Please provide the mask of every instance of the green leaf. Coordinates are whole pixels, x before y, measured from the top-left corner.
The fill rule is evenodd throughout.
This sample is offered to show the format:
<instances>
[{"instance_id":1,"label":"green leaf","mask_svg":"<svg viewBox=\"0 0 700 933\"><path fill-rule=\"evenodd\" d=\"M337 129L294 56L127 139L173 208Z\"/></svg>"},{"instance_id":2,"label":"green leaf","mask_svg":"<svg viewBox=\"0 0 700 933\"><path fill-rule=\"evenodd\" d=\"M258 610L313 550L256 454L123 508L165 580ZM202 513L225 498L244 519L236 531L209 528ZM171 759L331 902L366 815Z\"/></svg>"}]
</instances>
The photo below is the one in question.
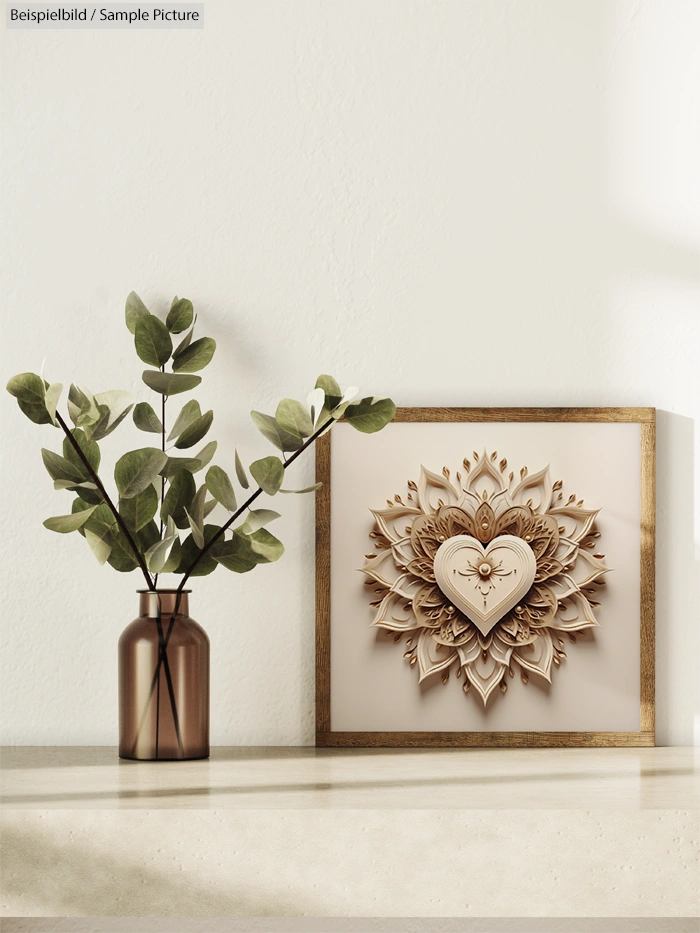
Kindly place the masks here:
<instances>
[{"instance_id":1,"label":"green leaf","mask_svg":"<svg viewBox=\"0 0 700 933\"><path fill-rule=\"evenodd\" d=\"M205 518L214 510L219 503L216 499L212 499L206 502L205 501L203 512Z\"/></svg>"},{"instance_id":2,"label":"green leaf","mask_svg":"<svg viewBox=\"0 0 700 933\"><path fill-rule=\"evenodd\" d=\"M69 480L54 480L54 489L59 490L84 491L87 490L97 490L98 487L93 483L88 481L79 483Z\"/></svg>"},{"instance_id":3,"label":"green leaf","mask_svg":"<svg viewBox=\"0 0 700 933\"><path fill-rule=\"evenodd\" d=\"M69 480L78 483L84 482L86 476L83 466L80 471L73 463L63 457L49 450L42 448L41 452L44 464L49 474L53 480Z\"/></svg>"},{"instance_id":4,"label":"green leaf","mask_svg":"<svg viewBox=\"0 0 700 933\"><path fill-rule=\"evenodd\" d=\"M125 307L125 316L127 328L134 335L138 320L150 314L145 305L134 290L127 296Z\"/></svg>"},{"instance_id":5,"label":"green leaf","mask_svg":"<svg viewBox=\"0 0 700 933\"><path fill-rule=\"evenodd\" d=\"M125 523L131 532L136 533L146 526L155 515L158 507L159 498L156 490L153 485L149 484L138 494L129 498L123 498L119 500L119 512Z\"/></svg>"},{"instance_id":6,"label":"green leaf","mask_svg":"<svg viewBox=\"0 0 700 933\"><path fill-rule=\"evenodd\" d=\"M280 489L279 492L283 494L303 494L313 492L321 488L323 484L319 482L305 488L301 489Z\"/></svg>"},{"instance_id":7,"label":"green leaf","mask_svg":"<svg viewBox=\"0 0 700 933\"><path fill-rule=\"evenodd\" d=\"M157 448L146 447L125 453L116 463L114 475L121 499L133 498L149 486L167 462L167 455Z\"/></svg>"},{"instance_id":8,"label":"green leaf","mask_svg":"<svg viewBox=\"0 0 700 933\"><path fill-rule=\"evenodd\" d=\"M167 439L170 441L174 439L194 422L201 417L201 411L199 402L195 400L191 400L185 404L181 410Z\"/></svg>"},{"instance_id":9,"label":"green leaf","mask_svg":"<svg viewBox=\"0 0 700 933\"><path fill-rule=\"evenodd\" d=\"M203 337L191 343L184 350L179 350L173 359L173 372L191 373L196 372L204 368L211 360L214 354L216 347L216 343L213 338Z\"/></svg>"},{"instance_id":10,"label":"green leaf","mask_svg":"<svg viewBox=\"0 0 700 933\"><path fill-rule=\"evenodd\" d=\"M46 387L41 377L33 373L24 373L12 377L7 384L7 391L17 398L18 405L24 414L33 422L39 424L52 423L52 418L46 407L45 398Z\"/></svg>"},{"instance_id":11,"label":"green leaf","mask_svg":"<svg viewBox=\"0 0 700 933\"><path fill-rule=\"evenodd\" d=\"M330 375L323 374L319 376L316 382L316 388L324 390L325 398L321 412L317 416L317 428L330 420L330 412L339 405L342 399L342 391L336 380Z\"/></svg>"},{"instance_id":12,"label":"green leaf","mask_svg":"<svg viewBox=\"0 0 700 933\"><path fill-rule=\"evenodd\" d=\"M261 529L248 536L251 546L253 552L256 557L258 563L269 563L277 560L284 554L284 547L282 543L263 527Z\"/></svg>"},{"instance_id":13,"label":"green leaf","mask_svg":"<svg viewBox=\"0 0 700 933\"><path fill-rule=\"evenodd\" d=\"M235 453L235 470L239 484L245 489L249 489L249 481L246 473L236 448Z\"/></svg>"},{"instance_id":14,"label":"green leaf","mask_svg":"<svg viewBox=\"0 0 700 933\"><path fill-rule=\"evenodd\" d=\"M281 517L279 513L273 510L261 509L249 510L246 520L242 525L235 529L238 533L249 534L253 533L267 524Z\"/></svg>"},{"instance_id":15,"label":"green leaf","mask_svg":"<svg viewBox=\"0 0 700 933\"><path fill-rule=\"evenodd\" d=\"M178 345L173 355L176 356L181 355L184 351L191 343L194 331L194 324L192 327ZM194 320L196 324L196 314Z\"/></svg>"},{"instance_id":16,"label":"green leaf","mask_svg":"<svg viewBox=\"0 0 700 933\"><path fill-rule=\"evenodd\" d=\"M81 498L75 498L72 504L71 512L74 513L87 510L93 507ZM84 526L78 529L80 534L84 536ZM90 517L93 518L95 513Z\"/></svg>"},{"instance_id":17,"label":"green leaf","mask_svg":"<svg viewBox=\"0 0 700 933\"><path fill-rule=\"evenodd\" d=\"M201 383L201 377L190 375L182 375L166 373L151 370L147 370L142 373L142 378L145 384L154 391L166 396L170 396L191 390Z\"/></svg>"},{"instance_id":18,"label":"green leaf","mask_svg":"<svg viewBox=\"0 0 700 933\"><path fill-rule=\"evenodd\" d=\"M100 418L101 414L97 402L91 393L83 387L71 384L69 391L67 405L70 418L77 427L87 427L96 423Z\"/></svg>"},{"instance_id":19,"label":"green leaf","mask_svg":"<svg viewBox=\"0 0 700 933\"><path fill-rule=\"evenodd\" d=\"M274 417L255 411L251 411L251 417L256 426L266 439L283 452L297 450L303 443L300 438L291 434L280 426Z\"/></svg>"},{"instance_id":20,"label":"green leaf","mask_svg":"<svg viewBox=\"0 0 700 933\"><path fill-rule=\"evenodd\" d=\"M88 519L97 506L94 506L86 510L73 513L69 515L57 516L49 518L43 522L44 527L55 532L62 533L69 533L79 529Z\"/></svg>"},{"instance_id":21,"label":"green leaf","mask_svg":"<svg viewBox=\"0 0 700 933\"><path fill-rule=\"evenodd\" d=\"M57 425L56 414L56 409L64 386L60 383L52 383L46 391L45 396L45 405L48 412L54 425Z\"/></svg>"},{"instance_id":22,"label":"green leaf","mask_svg":"<svg viewBox=\"0 0 700 933\"><path fill-rule=\"evenodd\" d=\"M174 473L163 502L160 515L162 521L166 521L168 517L172 518L178 528L184 528L188 526L188 519L185 511L190 505L196 493L196 486L192 473L185 469L180 469Z\"/></svg>"},{"instance_id":23,"label":"green leaf","mask_svg":"<svg viewBox=\"0 0 700 933\"><path fill-rule=\"evenodd\" d=\"M180 333L189 328L193 320L193 306L191 301L187 299L179 299L175 298L166 319L166 326L171 333Z\"/></svg>"},{"instance_id":24,"label":"green leaf","mask_svg":"<svg viewBox=\"0 0 700 933\"><path fill-rule=\"evenodd\" d=\"M217 448L217 441L211 441L202 448L195 456L196 461L199 465L191 472L196 472L209 464L215 453Z\"/></svg>"},{"instance_id":25,"label":"green leaf","mask_svg":"<svg viewBox=\"0 0 700 933\"><path fill-rule=\"evenodd\" d=\"M313 423L309 414L305 407L299 402L293 399L282 399L276 410L275 419L281 428L291 434L302 438L309 437L313 432Z\"/></svg>"},{"instance_id":26,"label":"green leaf","mask_svg":"<svg viewBox=\"0 0 700 933\"><path fill-rule=\"evenodd\" d=\"M322 374L318 378L314 387L322 389L327 397L336 398L339 402L342 397L342 391L337 381L331 376L326 374Z\"/></svg>"},{"instance_id":27,"label":"green leaf","mask_svg":"<svg viewBox=\"0 0 700 933\"><path fill-rule=\"evenodd\" d=\"M325 401L325 391L318 386L307 395L307 404L309 409L312 422L315 426L318 419L322 411Z\"/></svg>"},{"instance_id":28,"label":"green leaf","mask_svg":"<svg viewBox=\"0 0 700 933\"><path fill-rule=\"evenodd\" d=\"M100 417L96 423L86 427L86 435L93 440L100 440L112 433L130 412L133 406L133 402L129 393L121 390L113 390L96 395L94 399L98 406Z\"/></svg>"},{"instance_id":29,"label":"green leaf","mask_svg":"<svg viewBox=\"0 0 700 933\"><path fill-rule=\"evenodd\" d=\"M244 573L254 569L257 564L257 555L253 554L250 542L246 537L234 534L231 540L222 539L213 546L210 552L215 561L227 569L237 573Z\"/></svg>"},{"instance_id":30,"label":"green leaf","mask_svg":"<svg viewBox=\"0 0 700 933\"><path fill-rule=\"evenodd\" d=\"M71 430L71 434L82 451L94 472L98 472L101 458L101 454L98 444L94 441L88 439L85 433L82 429L76 428ZM88 479L89 475L85 466L67 437L63 441L63 456L67 460L78 470L83 479Z\"/></svg>"},{"instance_id":31,"label":"green leaf","mask_svg":"<svg viewBox=\"0 0 700 933\"><path fill-rule=\"evenodd\" d=\"M179 538L174 542L167 560L160 572L162 573L175 572L179 566L182 558L182 547Z\"/></svg>"},{"instance_id":32,"label":"green leaf","mask_svg":"<svg viewBox=\"0 0 700 933\"><path fill-rule=\"evenodd\" d=\"M395 417L396 407L391 399L374 397L375 398L366 398L348 405L344 415L345 421L352 425L358 431L369 434L379 431Z\"/></svg>"},{"instance_id":33,"label":"green leaf","mask_svg":"<svg viewBox=\"0 0 700 933\"><path fill-rule=\"evenodd\" d=\"M194 540L198 547L202 548L204 544L203 527L204 529L204 504L207 490L205 485L202 485L196 494L191 504L190 511L185 509Z\"/></svg>"},{"instance_id":34,"label":"green leaf","mask_svg":"<svg viewBox=\"0 0 700 933\"><path fill-rule=\"evenodd\" d=\"M160 528L153 520L148 523L137 533L136 542L141 554L144 554L147 550L160 540Z\"/></svg>"},{"instance_id":35,"label":"green leaf","mask_svg":"<svg viewBox=\"0 0 700 933\"><path fill-rule=\"evenodd\" d=\"M180 563L176 571L178 573L185 573L199 555L201 550L196 544L191 533L185 540L182 545L182 555ZM214 571L218 564L209 551L202 559L197 566L192 572L191 576L204 576ZM205 543L208 543L214 535L220 531L220 526L212 525L205 525L204 530L204 537Z\"/></svg>"},{"instance_id":36,"label":"green leaf","mask_svg":"<svg viewBox=\"0 0 700 933\"><path fill-rule=\"evenodd\" d=\"M135 407L133 411L133 420L137 428L146 432L161 434L162 430L162 423L151 405L145 402L140 402Z\"/></svg>"},{"instance_id":37,"label":"green leaf","mask_svg":"<svg viewBox=\"0 0 700 933\"><path fill-rule=\"evenodd\" d=\"M145 553L145 560L147 568L151 571L157 573L161 572L168 561L171 549L179 538L176 532L165 537L152 545Z\"/></svg>"},{"instance_id":38,"label":"green leaf","mask_svg":"<svg viewBox=\"0 0 700 933\"><path fill-rule=\"evenodd\" d=\"M104 528L99 532L92 531L89 527L85 527L85 537L94 554L100 565L104 565L111 553L114 534L111 528Z\"/></svg>"},{"instance_id":39,"label":"green leaf","mask_svg":"<svg viewBox=\"0 0 700 933\"><path fill-rule=\"evenodd\" d=\"M203 466L199 460L195 458L186 458L172 457L168 456L167 462L159 474L169 480L173 479L179 471L186 471L191 474L199 471Z\"/></svg>"},{"instance_id":40,"label":"green leaf","mask_svg":"<svg viewBox=\"0 0 700 933\"><path fill-rule=\"evenodd\" d=\"M130 547L126 537L122 532L118 531L113 533L112 547L108 558L108 562L113 568L119 572L129 572L135 569L139 565Z\"/></svg>"},{"instance_id":41,"label":"green leaf","mask_svg":"<svg viewBox=\"0 0 700 933\"><path fill-rule=\"evenodd\" d=\"M118 531L118 526L115 517L110 508L105 502L96 507L90 516L85 526L94 532L98 533L107 528ZM73 504L73 512L79 511L85 507L76 505L82 500L77 499Z\"/></svg>"},{"instance_id":42,"label":"green leaf","mask_svg":"<svg viewBox=\"0 0 700 933\"><path fill-rule=\"evenodd\" d=\"M199 442L208 432L213 421L213 410L209 410L183 430L175 444L175 448L182 449L190 448Z\"/></svg>"},{"instance_id":43,"label":"green leaf","mask_svg":"<svg viewBox=\"0 0 700 933\"><path fill-rule=\"evenodd\" d=\"M211 466L206 475L206 487L215 499L223 505L228 511L232 512L236 510L237 506L234 490L230 480L226 472L221 468L217 466Z\"/></svg>"},{"instance_id":44,"label":"green leaf","mask_svg":"<svg viewBox=\"0 0 700 933\"><path fill-rule=\"evenodd\" d=\"M270 456L256 461L250 465L250 472L254 479L266 494L273 495L280 489L284 476L284 467L281 460L275 456Z\"/></svg>"},{"instance_id":45,"label":"green leaf","mask_svg":"<svg viewBox=\"0 0 700 933\"><path fill-rule=\"evenodd\" d=\"M137 320L135 330L135 346L137 354L142 361L156 367L164 366L169 359L172 352L172 340L166 326L154 315L142 316Z\"/></svg>"}]
</instances>

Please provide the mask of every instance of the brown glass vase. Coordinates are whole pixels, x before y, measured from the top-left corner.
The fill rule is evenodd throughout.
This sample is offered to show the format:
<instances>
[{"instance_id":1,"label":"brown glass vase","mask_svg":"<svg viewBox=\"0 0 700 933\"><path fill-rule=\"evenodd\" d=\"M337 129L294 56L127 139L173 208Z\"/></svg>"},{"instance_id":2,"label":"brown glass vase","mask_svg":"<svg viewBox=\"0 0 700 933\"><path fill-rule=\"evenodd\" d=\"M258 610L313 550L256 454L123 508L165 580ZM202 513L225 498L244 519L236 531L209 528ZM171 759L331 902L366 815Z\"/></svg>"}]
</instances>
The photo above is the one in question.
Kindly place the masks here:
<instances>
[{"instance_id":1,"label":"brown glass vase","mask_svg":"<svg viewBox=\"0 0 700 933\"><path fill-rule=\"evenodd\" d=\"M119 712L120 730L119 753L121 758L139 760L189 760L209 757L209 639L202 627L189 616L188 591L183 591L177 604L177 590L158 590L153 592L140 591L140 616L127 626L119 640Z\"/></svg>"}]
</instances>

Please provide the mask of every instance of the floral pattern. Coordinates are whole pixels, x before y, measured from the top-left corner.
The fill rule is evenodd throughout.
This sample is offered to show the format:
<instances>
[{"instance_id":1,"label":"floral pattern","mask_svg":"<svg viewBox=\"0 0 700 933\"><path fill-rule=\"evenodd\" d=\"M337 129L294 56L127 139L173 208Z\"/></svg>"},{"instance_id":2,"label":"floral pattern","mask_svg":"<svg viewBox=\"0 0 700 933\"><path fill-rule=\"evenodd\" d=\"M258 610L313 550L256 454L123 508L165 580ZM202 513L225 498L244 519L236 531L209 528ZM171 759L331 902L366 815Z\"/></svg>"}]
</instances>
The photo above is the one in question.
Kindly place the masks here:
<instances>
[{"instance_id":1,"label":"floral pattern","mask_svg":"<svg viewBox=\"0 0 700 933\"><path fill-rule=\"evenodd\" d=\"M407 502L397 495L381 510L372 510L376 525L371 534L377 553L367 554L363 570L376 598L370 604L377 609L372 625L394 635L397 642L407 634L405 660L419 672L419 683L440 673L445 684L453 667L458 678L464 675L463 692L473 692L485 706L498 687L503 694L516 665L525 684L532 673L551 683L552 668L565 658L563 635L576 642L576 634L599 625L593 609L601 604L595 598L609 569L597 551L596 510L588 510L573 494L564 502L561 481L551 483L549 466L530 476L524 466L517 481L513 472L507 473L507 461L485 451L463 461L463 472L457 472L453 482L446 466L440 476L422 467L419 482L408 481ZM535 578L527 594L484 635L442 592L434 575L434 558L441 544L455 535L467 535L486 545L502 534L516 536L530 545L536 562Z\"/></svg>"}]
</instances>

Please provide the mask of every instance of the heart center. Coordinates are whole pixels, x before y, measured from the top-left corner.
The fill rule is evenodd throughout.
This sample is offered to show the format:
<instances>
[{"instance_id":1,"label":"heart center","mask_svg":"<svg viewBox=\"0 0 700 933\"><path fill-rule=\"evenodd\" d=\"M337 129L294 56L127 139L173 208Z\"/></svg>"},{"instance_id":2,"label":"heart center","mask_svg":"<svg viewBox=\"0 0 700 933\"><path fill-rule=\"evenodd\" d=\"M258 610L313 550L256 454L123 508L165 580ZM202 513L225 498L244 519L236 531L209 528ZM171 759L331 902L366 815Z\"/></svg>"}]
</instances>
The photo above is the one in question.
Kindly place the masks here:
<instances>
[{"instance_id":1,"label":"heart center","mask_svg":"<svg viewBox=\"0 0 700 933\"><path fill-rule=\"evenodd\" d=\"M434 563L435 578L440 590L454 604L474 623L482 634L486 635L503 616L513 608L532 586L536 572L536 561L531 548L520 538L510 535L499 536L485 546L472 536L458 535L443 542L436 553Z\"/></svg>"}]
</instances>

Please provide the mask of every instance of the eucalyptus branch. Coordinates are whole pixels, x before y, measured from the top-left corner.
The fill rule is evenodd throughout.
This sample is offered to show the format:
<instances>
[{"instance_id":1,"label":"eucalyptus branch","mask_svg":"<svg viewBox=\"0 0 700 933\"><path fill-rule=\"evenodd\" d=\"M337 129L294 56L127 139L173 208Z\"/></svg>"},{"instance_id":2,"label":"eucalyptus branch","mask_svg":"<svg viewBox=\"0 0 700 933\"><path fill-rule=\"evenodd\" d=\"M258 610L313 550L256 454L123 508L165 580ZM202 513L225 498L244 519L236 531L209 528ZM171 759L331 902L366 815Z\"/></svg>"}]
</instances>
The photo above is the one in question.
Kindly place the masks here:
<instances>
[{"instance_id":1,"label":"eucalyptus branch","mask_svg":"<svg viewBox=\"0 0 700 933\"><path fill-rule=\"evenodd\" d=\"M144 576L149 590L153 590L153 583L149 574L143 557L137 547L123 519L114 505L99 477L92 467L83 451L58 411L56 411L55 416L57 421L95 484L103 497L106 504L112 513L120 529L124 535Z\"/></svg>"},{"instance_id":2,"label":"eucalyptus branch","mask_svg":"<svg viewBox=\"0 0 700 933\"><path fill-rule=\"evenodd\" d=\"M159 657L152 681L146 708L149 704L159 679L161 663L167 660L166 651L180 605L182 593L189 577L202 558L225 533L234 521L262 494L263 490L259 487L246 501L227 521L202 549L197 557L185 572L176 592L176 600L165 637L159 648ZM327 421L312 435L303 444L283 465L285 470L327 430L331 428L335 421Z\"/></svg>"},{"instance_id":3,"label":"eucalyptus branch","mask_svg":"<svg viewBox=\"0 0 700 933\"><path fill-rule=\"evenodd\" d=\"M249 498L205 544L191 565L185 572L182 580L178 588L178 593L182 590L193 571L205 555L217 541L221 539L234 521L262 494L263 490L259 487ZM290 465L326 430L331 426L331 422L327 422L306 440L302 446L283 463L284 471Z\"/></svg>"}]
</instances>

